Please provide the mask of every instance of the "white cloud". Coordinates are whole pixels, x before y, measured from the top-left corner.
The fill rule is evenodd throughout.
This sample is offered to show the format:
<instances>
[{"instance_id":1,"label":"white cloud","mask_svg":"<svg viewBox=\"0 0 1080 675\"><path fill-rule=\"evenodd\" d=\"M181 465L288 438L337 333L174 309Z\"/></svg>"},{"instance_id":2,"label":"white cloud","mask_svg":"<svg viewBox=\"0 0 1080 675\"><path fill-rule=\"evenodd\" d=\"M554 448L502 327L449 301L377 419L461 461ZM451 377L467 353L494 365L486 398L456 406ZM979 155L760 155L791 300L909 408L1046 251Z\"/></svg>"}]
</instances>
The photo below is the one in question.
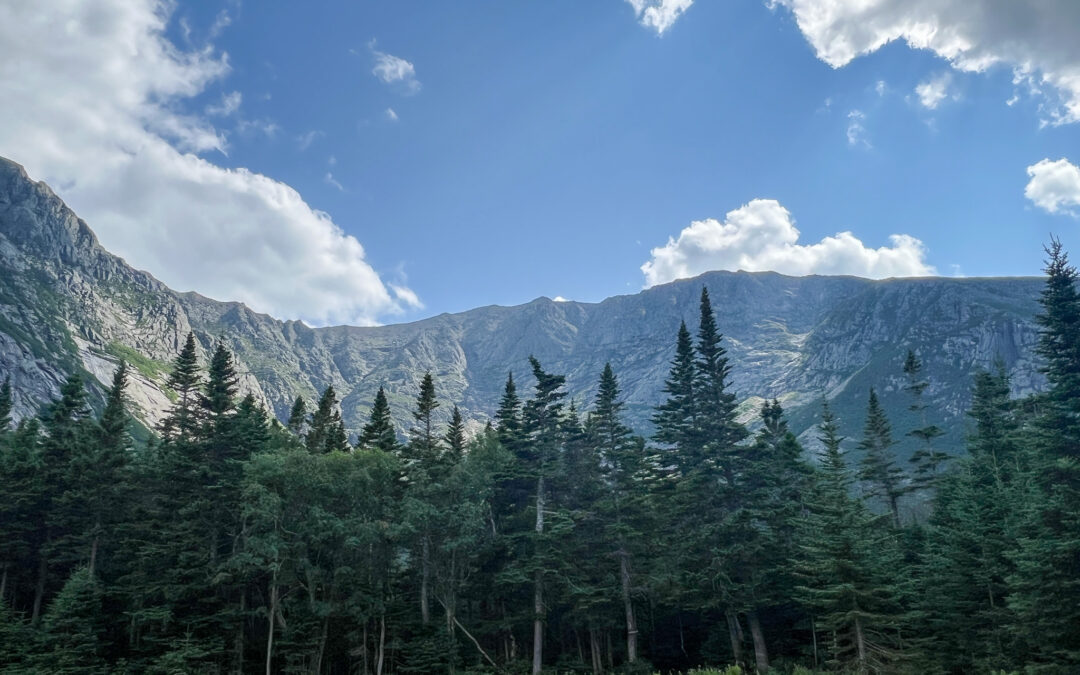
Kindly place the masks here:
<instances>
[{"instance_id":1,"label":"white cloud","mask_svg":"<svg viewBox=\"0 0 1080 675\"><path fill-rule=\"evenodd\" d=\"M325 135L323 131L317 130L310 130L297 136L296 140L300 151L305 151L312 145L315 140Z\"/></svg>"},{"instance_id":2,"label":"white cloud","mask_svg":"<svg viewBox=\"0 0 1080 675\"><path fill-rule=\"evenodd\" d=\"M388 107L385 111L385 115L388 120L392 122L398 122L399 118L398 114L393 109Z\"/></svg>"},{"instance_id":3,"label":"white cloud","mask_svg":"<svg viewBox=\"0 0 1080 675\"><path fill-rule=\"evenodd\" d=\"M655 30L659 36L670 28L681 15L693 4L693 0L626 0L633 8L635 14L641 25Z\"/></svg>"},{"instance_id":4,"label":"white cloud","mask_svg":"<svg viewBox=\"0 0 1080 675\"><path fill-rule=\"evenodd\" d=\"M1052 214L1060 213L1076 215L1072 207L1080 206L1080 168L1064 158L1054 161L1046 158L1027 168L1027 173L1031 178L1025 189L1025 196L1038 207Z\"/></svg>"},{"instance_id":5,"label":"white cloud","mask_svg":"<svg viewBox=\"0 0 1080 675\"><path fill-rule=\"evenodd\" d=\"M642 266L646 287L715 270L774 271L791 275L826 274L854 275L873 278L932 275L936 270L925 262L926 250L921 241L908 235L890 235L890 245L875 249L866 246L849 231L824 238L818 243L804 245L797 243L800 235L789 212L775 200L757 199L728 213L723 222L713 219L694 221L666 244L651 251L652 258Z\"/></svg>"},{"instance_id":6,"label":"white cloud","mask_svg":"<svg viewBox=\"0 0 1080 675\"><path fill-rule=\"evenodd\" d=\"M857 108L849 112L847 116L848 120L848 125L846 134L849 145L870 148L872 147L867 137L867 132L863 123L866 118L865 114Z\"/></svg>"},{"instance_id":7,"label":"white cloud","mask_svg":"<svg viewBox=\"0 0 1080 675\"><path fill-rule=\"evenodd\" d=\"M404 286L399 285L392 283L387 284L393 292L396 299L408 306L415 309L423 309L424 305L415 292Z\"/></svg>"},{"instance_id":8,"label":"white cloud","mask_svg":"<svg viewBox=\"0 0 1080 675\"><path fill-rule=\"evenodd\" d=\"M557 295L557 296L553 298L553 302L561 303L568 302L569 302L569 300L561 295Z\"/></svg>"},{"instance_id":9,"label":"white cloud","mask_svg":"<svg viewBox=\"0 0 1080 675\"><path fill-rule=\"evenodd\" d=\"M878 96L884 96L887 90L887 86L885 80L878 80L875 85L875 90Z\"/></svg>"},{"instance_id":10,"label":"white cloud","mask_svg":"<svg viewBox=\"0 0 1080 675\"><path fill-rule=\"evenodd\" d=\"M960 71L983 72L996 65L1011 67L1016 77L1044 97L1042 112L1044 121L1053 125L1080 121L1080 3L1075 0L865 0L768 0L768 5L788 7L819 58L835 68L842 67L858 56L870 53L895 40L904 40L911 48L931 50ZM1053 91L1044 94L1039 88L1042 84Z\"/></svg>"},{"instance_id":11,"label":"white cloud","mask_svg":"<svg viewBox=\"0 0 1080 675\"><path fill-rule=\"evenodd\" d=\"M940 103L950 96L949 89L952 82L952 72L945 71L917 85L915 91L921 105L932 110L937 108Z\"/></svg>"},{"instance_id":12,"label":"white cloud","mask_svg":"<svg viewBox=\"0 0 1080 675\"><path fill-rule=\"evenodd\" d=\"M341 183L337 180L336 180L331 172L326 172L323 181L340 191L345 191L345 189Z\"/></svg>"},{"instance_id":13,"label":"white cloud","mask_svg":"<svg viewBox=\"0 0 1080 675\"><path fill-rule=\"evenodd\" d=\"M228 94L223 94L220 104L213 104L206 107L206 114L227 117L238 111L242 101L242 94L236 90Z\"/></svg>"},{"instance_id":14,"label":"white cloud","mask_svg":"<svg viewBox=\"0 0 1080 675\"><path fill-rule=\"evenodd\" d=\"M183 111L210 83L221 80L229 71L228 58L209 47L184 52L163 36L173 2L146 0L57 0L47 3L0 3L0 146L0 154L24 164L33 177L46 180L96 230L105 246L179 290L194 290L215 298L244 301L255 309L315 323L350 321L370 324L402 307L366 260L363 247L326 214L313 208L290 186L248 170L222 168L196 153L227 150L224 136L205 118Z\"/></svg>"},{"instance_id":15,"label":"white cloud","mask_svg":"<svg viewBox=\"0 0 1080 675\"><path fill-rule=\"evenodd\" d=\"M402 58L377 50L375 41L373 40L368 44L375 58L375 65L372 70L372 74L385 83L390 84L399 83L405 92L410 94L417 93L421 88L421 84L416 78L415 68L412 63Z\"/></svg>"}]
</instances>

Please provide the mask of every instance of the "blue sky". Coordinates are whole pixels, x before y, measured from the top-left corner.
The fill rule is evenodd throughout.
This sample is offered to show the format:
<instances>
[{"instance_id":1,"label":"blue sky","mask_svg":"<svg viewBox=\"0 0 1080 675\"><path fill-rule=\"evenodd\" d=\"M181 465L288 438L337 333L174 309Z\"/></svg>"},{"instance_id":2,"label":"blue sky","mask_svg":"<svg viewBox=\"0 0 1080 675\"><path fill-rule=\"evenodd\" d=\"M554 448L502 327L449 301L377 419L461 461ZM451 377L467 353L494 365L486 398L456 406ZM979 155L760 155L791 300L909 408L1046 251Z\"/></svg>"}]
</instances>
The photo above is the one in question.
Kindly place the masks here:
<instances>
[{"instance_id":1,"label":"blue sky","mask_svg":"<svg viewBox=\"0 0 1080 675\"><path fill-rule=\"evenodd\" d=\"M129 67L151 82L132 93L145 104L134 114L120 98L99 117L131 116L110 142L67 138L74 123L28 97L21 120L34 119L35 145L14 131L0 132L0 153L25 164L35 177L48 180L99 233L104 244L173 285L312 323L401 321L488 304L517 304L541 295L591 301L706 269L746 267L804 273L1028 275L1040 272L1043 244L1053 231L1080 257L1075 208L1080 202L1080 127L1070 103L1080 100L1079 16L1071 3L1016 3L1048 15L1020 23L1012 16L966 14L970 3L874 0L877 33L868 35L857 2L813 23L816 0L701 2L682 0L503 2L156 3L142 0L145 13L101 3L100 16L78 8L68 30L85 31L88 60L96 31L132 36L157 54L147 66L134 57ZM57 86L123 65L125 56L83 64L75 47L60 66L28 54L25 61ZM179 224L169 224L177 208L128 206L161 195L162 203L203 203ZM212 221L219 205L222 214L197 245L175 247L192 222ZM324 243L283 264L307 234ZM24 49L30 38L0 33L0 46ZM933 36L912 33L912 20L937 21ZM964 49L941 41L947 33L965 38ZM42 137L71 151L44 152ZM81 153L95 157L94 175L84 168ZM227 242L215 247L215 236L228 229ZM0 70L1 90L14 71ZM98 159L118 147L116 162ZM1020 47L998 48L1006 36Z\"/></svg>"}]
</instances>

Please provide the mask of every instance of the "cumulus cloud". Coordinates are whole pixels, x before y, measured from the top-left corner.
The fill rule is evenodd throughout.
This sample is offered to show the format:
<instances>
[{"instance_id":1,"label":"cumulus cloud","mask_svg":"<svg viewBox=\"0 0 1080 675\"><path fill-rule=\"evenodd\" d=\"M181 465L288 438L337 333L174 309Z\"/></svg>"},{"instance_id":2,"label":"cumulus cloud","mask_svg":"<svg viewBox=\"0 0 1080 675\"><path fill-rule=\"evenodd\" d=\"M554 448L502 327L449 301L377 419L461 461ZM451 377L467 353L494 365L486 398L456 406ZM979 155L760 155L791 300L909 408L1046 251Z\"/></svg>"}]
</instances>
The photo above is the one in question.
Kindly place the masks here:
<instances>
[{"instance_id":1,"label":"cumulus cloud","mask_svg":"<svg viewBox=\"0 0 1080 675\"><path fill-rule=\"evenodd\" d=\"M646 287L715 270L774 271L791 275L825 274L838 275L854 275L873 278L933 275L936 270L925 262L926 248L918 239L902 234L889 236L890 245L874 249L865 245L850 232L841 232L813 244L798 244L800 234L790 213L776 200L756 199L728 213L723 222L713 219L694 221L666 244L651 251L652 258L642 266Z\"/></svg>"},{"instance_id":2,"label":"cumulus cloud","mask_svg":"<svg viewBox=\"0 0 1080 675\"><path fill-rule=\"evenodd\" d=\"M242 300L257 310L316 323L347 322L372 323L402 307L366 260L363 247L325 213L312 208L291 186L245 169L226 169L199 155L227 149L224 136L204 117L184 111L192 99L229 72L228 58L209 47L186 51L169 42L164 35L173 3L162 0L58 0L48 3L0 3L0 141L0 154L24 164L33 177L46 180L96 230L105 246L179 290L194 290L214 298Z\"/></svg>"},{"instance_id":3,"label":"cumulus cloud","mask_svg":"<svg viewBox=\"0 0 1080 675\"><path fill-rule=\"evenodd\" d=\"M405 59L380 51L376 47L376 42L372 40L369 46L375 58L375 65L372 70L372 74L385 83L390 84L400 83L399 85L405 92L410 94L417 93L421 88L421 84L417 79L414 65Z\"/></svg>"},{"instance_id":4,"label":"cumulus cloud","mask_svg":"<svg viewBox=\"0 0 1080 675\"><path fill-rule=\"evenodd\" d=\"M921 105L932 110L936 109L940 103L950 96L949 89L952 82L952 75L948 70L917 85L915 91Z\"/></svg>"},{"instance_id":5,"label":"cumulus cloud","mask_svg":"<svg viewBox=\"0 0 1080 675\"><path fill-rule=\"evenodd\" d=\"M1076 215L1073 207L1080 206L1080 168L1064 158L1054 161L1046 158L1026 168L1030 179L1025 189L1025 196L1038 207L1052 214L1060 213Z\"/></svg>"},{"instance_id":6,"label":"cumulus cloud","mask_svg":"<svg viewBox=\"0 0 1080 675\"><path fill-rule=\"evenodd\" d=\"M657 34L661 35L672 26L681 15L693 4L693 0L626 0L633 8L635 15L642 26L655 30Z\"/></svg>"},{"instance_id":7,"label":"cumulus cloud","mask_svg":"<svg viewBox=\"0 0 1080 675\"><path fill-rule=\"evenodd\" d=\"M1027 83L1033 95L1042 96L1043 121L1050 124L1065 124L1080 121L1080 3L1074 0L856 0L769 0L769 5L787 7L820 59L838 69L859 56L870 53L895 40L904 40L911 48L931 50L960 71L981 72L998 65L1012 68L1017 83Z\"/></svg>"}]
</instances>

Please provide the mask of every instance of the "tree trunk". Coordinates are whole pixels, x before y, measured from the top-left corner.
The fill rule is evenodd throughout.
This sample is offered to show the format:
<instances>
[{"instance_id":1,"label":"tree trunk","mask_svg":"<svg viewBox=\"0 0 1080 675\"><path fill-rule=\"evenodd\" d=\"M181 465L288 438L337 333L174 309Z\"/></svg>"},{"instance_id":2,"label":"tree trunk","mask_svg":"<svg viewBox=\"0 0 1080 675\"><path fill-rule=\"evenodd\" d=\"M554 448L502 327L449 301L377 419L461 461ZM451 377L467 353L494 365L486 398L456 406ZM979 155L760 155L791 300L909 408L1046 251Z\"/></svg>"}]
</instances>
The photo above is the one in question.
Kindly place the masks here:
<instances>
[{"instance_id":1,"label":"tree trunk","mask_svg":"<svg viewBox=\"0 0 1080 675\"><path fill-rule=\"evenodd\" d=\"M92 578L96 568L96 562L99 546L99 538L100 536L98 532L100 525L95 525L95 534L92 542L89 563L89 571Z\"/></svg>"},{"instance_id":2,"label":"tree trunk","mask_svg":"<svg viewBox=\"0 0 1080 675\"><path fill-rule=\"evenodd\" d=\"M760 624L759 617L756 611L751 611L747 615L753 641L755 654L755 663L758 674L765 674L769 669L769 661L765 639Z\"/></svg>"},{"instance_id":3,"label":"tree trunk","mask_svg":"<svg viewBox=\"0 0 1080 675\"><path fill-rule=\"evenodd\" d=\"M267 640L265 669L266 675L272 675L272 662L274 631L274 623L277 612L278 589L276 583L276 570L271 581L270 596L270 607L268 619L268 636Z\"/></svg>"},{"instance_id":4,"label":"tree trunk","mask_svg":"<svg viewBox=\"0 0 1080 675\"><path fill-rule=\"evenodd\" d=\"M243 588L240 592L240 600L239 623L236 639L236 672L242 675L244 671L244 642L246 603L246 594Z\"/></svg>"},{"instance_id":5,"label":"tree trunk","mask_svg":"<svg viewBox=\"0 0 1080 675\"><path fill-rule=\"evenodd\" d=\"M328 639L328 628L329 616L324 617L318 650L316 654L312 670L316 675L321 673L321 666L325 651L325 647Z\"/></svg>"},{"instance_id":6,"label":"tree trunk","mask_svg":"<svg viewBox=\"0 0 1080 675\"><path fill-rule=\"evenodd\" d=\"M6 589L8 577L8 564L4 563L3 568L2 575L0 575L0 603L2 603L6 596Z\"/></svg>"},{"instance_id":7,"label":"tree trunk","mask_svg":"<svg viewBox=\"0 0 1080 675\"><path fill-rule=\"evenodd\" d=\"M728 610L725 613L729 631L729 637L734 659L737 664L742 664L743 660L742 647L742 631L739 622L738 616L734 611Z\"/></svg>"},{"instance_id":8,"label":"tree trunk","mask_svg":"<svg viewBox=\"0 0 1080 675\"><path fill-rule=\"evenodd\" d=\"M589 632L590 640L590 650L592 666L594 675L598 675L603 671L600 650L600 642L594 628L590 628Z\"/></svg>"},{"instance_id":9,"label":"tree trunk","mask_svg":"<svg viewBox=\"0 0 1080 675\"><path fill-rule=\"evenodd\" d=\"M429 585L430 571L430 546L429 537L425 534L422 538L421 574L420 603L422 624L426 626L430 621Z\"/></svg>"},{"instance_id":10,"label":"tree trunk","mask_svg":"<svg viewBox=\"0 0 1080 675\"><path fill-rule=\"evenodd\" d=\"M856 616L854 623L858 663L858 673L867 673L866 664L867 659L866 654L866 648L862 625L862 621L860 617Z\"/></svg>"},{"instance_id":11,"label":"tree trunk","mask_svg":"<svg viewBox=\"0 0 1080 675\"><path fill-rule=\"evenodd\" d=\"M898 498L895 494L889 497L890 508L893 518L894 528L901 529L901 523L898 505Z\"/></svg>"},{"instance_id":12,"label":"tree trunk","mask_svg":"<svg viewBox=\"0 0 1080 675\"><path fill-rule=\"evenodd\" d=\"M378 646L376 654L376 664L375 675L382 675L385 651L385 637L386 631L385 616L380 616L380 630Z\"/></svg>"},{"instance_id":13,"label":"tree trunk","mask_svg":"<svg viewBox=\"0 0 1080 675\"><path fill-rule=\"evenodd\" d=\"M45 591L46 582L48 567L46 558L43 550L40 554L38 569L38 577L32 611L31 625L37 625L40 619L43 599Z\"/></svg>"},{"instance_id":14,"label":"tree trunk","mask_svg":"<svg viewBox=\"0 0 1080 675\"><path fill-rule=\"evenodd\" d=\"M628 664L635 664L637 657L637 624L631 594L631 579L629 565L629 555L624 551L620 551L620 558L622 589L622 593L625 612L627 636L627 660Z\"/></svg>"},{"instance_id":15,"label":"tree trunk","mask_svg":"<svg viewBox=\"0 0 1080 675\"><path fill-rule=\"evenodd\" d=\"M532 675L537 675L541 672L543 660L543 575L539 568L534 575L534 613ZM535 529L537 534L541 535L544 529L545 485L543 476L538 477L536 500L536 522Z\"/></svg>"}]
</instances>

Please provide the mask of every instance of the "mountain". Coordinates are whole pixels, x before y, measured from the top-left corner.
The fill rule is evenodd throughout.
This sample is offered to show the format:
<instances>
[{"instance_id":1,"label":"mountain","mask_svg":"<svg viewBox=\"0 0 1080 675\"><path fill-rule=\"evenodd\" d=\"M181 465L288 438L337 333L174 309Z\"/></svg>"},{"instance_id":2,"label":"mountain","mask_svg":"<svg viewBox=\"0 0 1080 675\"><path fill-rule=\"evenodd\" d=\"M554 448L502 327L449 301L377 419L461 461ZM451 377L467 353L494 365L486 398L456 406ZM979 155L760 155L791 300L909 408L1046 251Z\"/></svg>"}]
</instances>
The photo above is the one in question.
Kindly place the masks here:
<instances>
[{"instance_id":1,"label":"mountain","mask_svg":"<svg viewBox=\"0 0 1080 675\"><path fill-rule=\"evenodd\" d=\"M234 302L219 302L194 293L179 293L103 249L90 229L44 183L32 181L21 166L0 157L0 374L13 377L17 415L28 415L56 394L65 376L76 369L89 374L97 396L119 358L126 358L137 370L130 392L142 422L152 427L170 403L166 374L188 331L195 332L204 354L221 338L237 357L242 389L253 393L284 419L296 394L312 399L331 383L343 398L343 418L353 431L362 425L377 387L385 384L400 431L409 429L411 404L425 371L436 374L444 417L455 402L476 425L490 418L511 370L525 395L532 384L526 358L534 354L549 372L566 373L569 392L587 406L604 363L610 360L623 385L630 422L647 434L652 407L660 400L680 319L696 329L699 289L708 287L731 360L733 385L750 423L763 397L778 397L789 412L792 428L810 442L822 395L832 400L848 436L859 436L868 388L877 386L898 438L915 425L903 387L902 361L909 347L923 359L931 421L950 429L941 442L955 452L962 445L972 372L1001 360L1012 375L1015 395L1030 393L1044 384L1033 357L1041 278L934 278L875 280L837 276L790 277L774 273L714 272L594 303L557 302L544 297L516 307L490 306L401 325L313 328L296 321L281 321Z\"/></svg>"}]
</instances>

